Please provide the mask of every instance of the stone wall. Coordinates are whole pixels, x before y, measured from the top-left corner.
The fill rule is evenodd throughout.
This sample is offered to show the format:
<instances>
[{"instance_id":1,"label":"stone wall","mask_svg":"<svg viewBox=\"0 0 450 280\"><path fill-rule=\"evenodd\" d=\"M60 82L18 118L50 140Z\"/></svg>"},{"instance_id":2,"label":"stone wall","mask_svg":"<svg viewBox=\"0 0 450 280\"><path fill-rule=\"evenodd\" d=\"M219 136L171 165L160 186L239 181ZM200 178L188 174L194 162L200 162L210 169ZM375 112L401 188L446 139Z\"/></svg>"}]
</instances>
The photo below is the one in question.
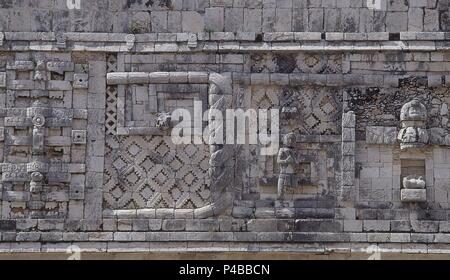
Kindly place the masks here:
<instances>
[{"instance_id":1,"label":"stone wall","mask_svg":"<svg viewBox=\"0 0 450 280\"><path fill-rule=\"evenodd\" d=\"M66 0L44 0L40 1L28 0L4 0L0 5L0 31L27 31L46 32L50 31L81 32L120 32L135 33L158 32L247 32L388 32L415 31L450 31L450 22L449 3L445 0L409 0L401 1L379 0L379 10L368 9L368 0L149 0L81 0L80 10L67 10Z\"/></svg>"},{"instance_id":2,"label":"stone wall","mask_svg":"<svg viewBox=\"0 0 450 280\"><path fill-rule=\"evenodd\" d=\"M449 253L450 236L449 147L450 57L448 13L449 1L384 1L381 10L368 9L366 1L218 1L214 0L130 1L81 1L81 9L69 9L65 1L23 1L0 2L0 160L1 164L0 207L0 253L65 252L70 245L89 253L104 252L230 252L324 253L328 252L365 253L377 248L383 252L431 254ZM178 120L171 119L171 112L181 108L193 113L198 105L203 110L211 108L224 112L228 109L273 109L280 112L280 139L287 135L294 136L293 144L282 146L269 156L262 154L263 145L254 143L217 145L212 143L174 145L171 133ZM289 167L279 159L284 152L293 156ZM215 120L209 115L200 125L201 131ZM279 182L284 182L287 191L280 196Z\"/></svg>"}]
</instances>

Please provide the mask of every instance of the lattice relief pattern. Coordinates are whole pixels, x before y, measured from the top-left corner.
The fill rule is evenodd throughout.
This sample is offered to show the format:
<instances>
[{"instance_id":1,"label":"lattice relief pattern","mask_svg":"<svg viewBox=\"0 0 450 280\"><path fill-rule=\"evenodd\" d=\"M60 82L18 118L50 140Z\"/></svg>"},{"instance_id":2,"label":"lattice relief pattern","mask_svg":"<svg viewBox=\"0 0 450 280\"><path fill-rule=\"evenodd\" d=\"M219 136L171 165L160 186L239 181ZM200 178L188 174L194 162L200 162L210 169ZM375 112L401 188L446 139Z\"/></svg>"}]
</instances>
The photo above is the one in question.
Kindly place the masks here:
<instances>
[{"instance_id":1,"label":"lattice relief pattern","mask_svg":"<svg viewBox=\"0 0 450 280\"><path fill-rule=\"evenodd\" d=\"M307 87L303 88L297 88L286 90L284 94L286 96L294 96L293 105L297 107L299 112L300 120L298 127L296 129L301 134L338 135L341 130L339 123L341 117L342 111L341 93L338 91L333 89L320 87Z\"/></svg>"},{"instance_id":2,"label":"lattice relief pattern","mask_svg":"<svg viewBox=\"0 0 450 280\"><path fill-rule=\"evenodd\" d=\"M123 136L119 137L108 136L106 146L104 201L106 208L113 209L130 209L161 208L194 209L210 204L210 184L208 176L209 160L209 148L205 145L183 145L175 146L169 136Z\"/></svg>"},{"instance_id":3,"label":"lattice relief pattern","mask_svg":"<svg viewBox=\"0 0 450 280\"><path fill-rule=\"evenodd\" d=\"M117 131L117 101L118 97L117 86L108 86L106 92L106 100L105 121L106 135L116 135ZM107 62L106 64L108 73L113 72L118 72L117 55L115 54L107 54Z\"/></svg>"},{"instance_id":4,"label":"lattice relief pattern","mask_svg":"<svg viewBox=\"0 0 450 280\"><path fill-rule=\"evenodd\" d=\"M342 94L337 90L324 87L269 87L253 86L251 93L251 106L255 109L275 109L288 107L295 108L297 114L287 118L282 118L280 128L282 133L294 132L306 135L338 135L341 130L339 123L342 112Z\"/></svg>"},{"instance_id":5,"label":"lattice relief pattern","mask_svg":"<svg viewBox=\"0 0 450 280\"><path fill-rule=\"evenodd\" d=\"M117 131L117 101L118 97L117 90L117 86L108 86L106 92L106 102L105 119L105 123L106 135L116 135Z\"/></svg>"}]
</instances>

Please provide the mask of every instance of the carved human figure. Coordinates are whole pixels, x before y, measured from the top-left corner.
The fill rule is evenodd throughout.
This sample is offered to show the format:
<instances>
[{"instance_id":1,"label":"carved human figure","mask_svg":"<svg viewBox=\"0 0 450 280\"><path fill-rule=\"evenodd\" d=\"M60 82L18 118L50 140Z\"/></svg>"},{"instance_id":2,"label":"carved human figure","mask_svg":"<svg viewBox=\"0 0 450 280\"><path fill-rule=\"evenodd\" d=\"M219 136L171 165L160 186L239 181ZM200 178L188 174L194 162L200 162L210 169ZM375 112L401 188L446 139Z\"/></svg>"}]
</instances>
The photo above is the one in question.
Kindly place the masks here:
<instances>
[{"instance_id":1,"label":"carved human figure","mask_svg":"<svg viewBox=\"0 0 450 280\"><path fill-rule=\"evenodd\" d=\"M285 197L286 190L290 188L294 188L298 186L298 179L296 175L297 156L296 152L294 148L294 144L296 140L295 134L291 133L285 135L283 139L283 147L279 151L277 161L280 167L280 171L278 183L278 199L284 199Z\"/></svg>"},{"instance_id":2,"label":"carved human figure","mask_svg":"<svg viewBox=\"0 0 450 280\"><path fill-rule=\"evenodd\" d=\"M429 137L427 129L426 129L427 111L426 107L419 101L420 100L416 98L411 101L407 103L402 107L400 119L401 121L401 129L398 135L398 139L400 142L400 146L402 150L416 148L420 148L426 145L429 141Z\"/></svg>"}]
</instances>

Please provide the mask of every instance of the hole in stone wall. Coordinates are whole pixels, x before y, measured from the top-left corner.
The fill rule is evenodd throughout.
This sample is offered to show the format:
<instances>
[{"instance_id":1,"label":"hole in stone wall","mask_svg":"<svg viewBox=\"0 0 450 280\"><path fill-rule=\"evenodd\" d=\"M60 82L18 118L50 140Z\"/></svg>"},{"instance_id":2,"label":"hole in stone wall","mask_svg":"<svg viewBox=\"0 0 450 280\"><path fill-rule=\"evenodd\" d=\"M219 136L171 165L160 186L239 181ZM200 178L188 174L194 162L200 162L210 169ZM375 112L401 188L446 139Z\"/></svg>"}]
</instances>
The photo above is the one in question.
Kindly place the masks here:
<instances>
[{"instance_id":1,"label":"hole in stone wall","mask_svg":"<svg viewBox=\"0 0 450 280\"><path fill-rule=\"evenodd\" d=\"M51 75L51 80L64 80L64 75L63 75L56 73L52 72Z\"/></svg>"},{"instance_id":2,"label":"hole in stone wall","mask_svg":"<svg viewBox=\"0 0 450 280\"><path fill-rule=\"evenodd\" d=\"M426 169L425 160L417 159L404 159L402 160L401 161L401 181L402 183L404 178L409 176L413 176L417 178L422 176L425 180L426 174Z\"/></svg>"},{"instance_id":3,"label":"hole in stone wall","mask_svg":"<svg viewBox=\"0 0 450 280\"><path fill-rule=\"evenodd\" d=\"M389 33L389 41L400 41L400 33Z\"/></svg>"}]
</instances>

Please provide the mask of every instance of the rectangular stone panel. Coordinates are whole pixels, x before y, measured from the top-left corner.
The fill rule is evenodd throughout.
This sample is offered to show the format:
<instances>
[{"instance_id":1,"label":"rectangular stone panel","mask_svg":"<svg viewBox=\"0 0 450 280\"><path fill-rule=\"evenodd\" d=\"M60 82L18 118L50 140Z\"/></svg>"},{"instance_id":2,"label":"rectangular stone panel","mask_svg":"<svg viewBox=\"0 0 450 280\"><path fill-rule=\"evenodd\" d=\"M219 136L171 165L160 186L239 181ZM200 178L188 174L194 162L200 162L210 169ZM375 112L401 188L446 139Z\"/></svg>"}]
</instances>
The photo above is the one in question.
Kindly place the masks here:
<instances>
[{"instance_id":1,"label":"rectangular stone panel","mask_svg":"<svg viewBox=\"0 0 450 280\"><path fill-rule=\"evenodd\" d=\"M422 189L405 189L401 190L401 201L404 202L426 202L427 200L426 190Z\"/></svg>"}]
</instances>

